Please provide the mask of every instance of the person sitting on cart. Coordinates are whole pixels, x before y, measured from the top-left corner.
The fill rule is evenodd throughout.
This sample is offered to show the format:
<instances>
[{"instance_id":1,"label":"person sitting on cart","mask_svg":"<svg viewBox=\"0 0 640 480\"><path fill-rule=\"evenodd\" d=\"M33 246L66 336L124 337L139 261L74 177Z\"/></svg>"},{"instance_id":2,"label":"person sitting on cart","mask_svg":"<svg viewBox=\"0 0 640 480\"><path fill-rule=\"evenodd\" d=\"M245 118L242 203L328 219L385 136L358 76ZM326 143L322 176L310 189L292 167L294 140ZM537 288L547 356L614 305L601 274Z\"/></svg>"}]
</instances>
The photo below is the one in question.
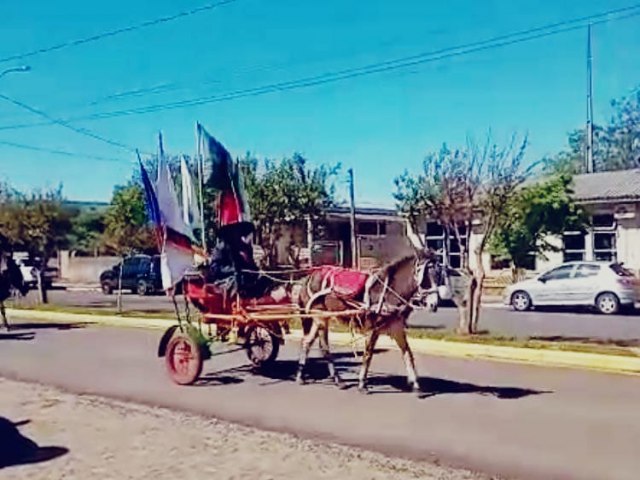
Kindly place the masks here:
<instances>
[{"instance_id":1,"label":"person sitting on cart","mask_svg":"<svg viewBox=\"0 0 640 480\"><path fill-rule=\"evenodd\" d=\"M251 222L239 222L222 227L219 232L219 240L212 257L209 280L217 283L228 279L240 296L244 298L264 298L266 303L280 301L287 295L283 288L278 288L272 280L265 276L260 274L259 268L254 259L251 238L255 228Z\"/></svg>"}]
</instances>

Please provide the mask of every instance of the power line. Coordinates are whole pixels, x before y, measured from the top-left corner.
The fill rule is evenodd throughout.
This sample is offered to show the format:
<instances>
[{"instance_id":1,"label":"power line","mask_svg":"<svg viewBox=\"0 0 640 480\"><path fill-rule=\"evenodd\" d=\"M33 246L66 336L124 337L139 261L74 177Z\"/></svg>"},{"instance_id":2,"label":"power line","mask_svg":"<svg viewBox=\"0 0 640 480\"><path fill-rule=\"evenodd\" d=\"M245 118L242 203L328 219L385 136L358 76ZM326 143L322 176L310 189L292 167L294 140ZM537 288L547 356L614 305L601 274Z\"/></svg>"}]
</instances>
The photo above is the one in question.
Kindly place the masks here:
<instances>
[{"instance_id":1,"label":"power line","mask_svg":"<svg viewBox=\"0 0 640 480\"><path fill-rule=\"evenodd\" d=\"M3 94L0 94L0 98L30 112L46 119L50 122L61 126L82 135L101 141L105 143L132 152L136 152L135 148L122 143L99 135L87 129L73 126L66 121L55 118L40 110L26 104L18 100L16 100Z\"/></svg>"},{"instance_id":2,"label":"power line","mask_svg":"<svg viewBox=\"0 0 640 480\"><path fill-rule=\"evenodd\" d=\"M530 41L584 28L589 24L594 25L631 18L640 15L640 3L632 6L612 10L498 36L487 39L409 56L338 71L325 73L300 79L275 83L258 87L233 91L216 95L129 109L119 110L69 118L68 121L100 120L123 116L136 115L180 108L184 108L283 91L305 88L414 66ZM0 126L2 130L48 125L50 123L32 123L12 126Z\"/></svg>"},{"instance_id":3,"label":"power line","mask_svg":"<svg viewBox=\"0 0 640 480\"><path fill-rule=\"evenodd\" d=\"M127 162L127 160L109 157L105 157L96 155L73 152L30 145L0 140L0 145L4 145L9 147L40 152L70 157L74 157L109 162Z\"/></svg>"},{"instance_id":4,"label":"power line","mask_svg":"<svg viewBox=\"0 0 640 480\"><path fill-rule=\"evenodd\" d=\"M107 38L162 24L171 22L186 17L195 15L204 12L229 4L234 3L239 0L222 0L217 2L212 3L166 16L150 20L124 27L82 38L66 41L61 43L19 54L15 54L7 57L0 58L0 63L18 60L63 49L94 42Z\"/></svg>"}]
</instances>

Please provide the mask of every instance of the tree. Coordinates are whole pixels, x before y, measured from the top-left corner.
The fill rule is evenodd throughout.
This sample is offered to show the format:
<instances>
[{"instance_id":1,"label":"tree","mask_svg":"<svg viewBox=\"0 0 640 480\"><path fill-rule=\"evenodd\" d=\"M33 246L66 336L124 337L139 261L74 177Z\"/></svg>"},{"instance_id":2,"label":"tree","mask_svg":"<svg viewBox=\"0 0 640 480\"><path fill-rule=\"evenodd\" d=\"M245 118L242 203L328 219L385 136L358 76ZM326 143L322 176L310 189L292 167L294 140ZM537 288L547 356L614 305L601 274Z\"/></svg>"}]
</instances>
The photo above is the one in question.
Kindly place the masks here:
<instances>
[{"instance_id":1,"label":"tree","mask_svg":"<svg viewBox=\"0 0 640 480\"><path fill-rule=\"evenodd\" d=\"M14 249L26 250L31 258L39 260L38 269L38 283L41 303L48 302L46 286L42 278L50 260L60 249L68 247L68 236L71 229L71 220L72 212L63 206L63 197L61 188L43 192L37 191L27 194L14 191L6 197L0 212L0 224L3 236L8 239Z\"/></svg>"},{"instance_id":2,"label":"tree","mask_svg":"<svg viewBox=\"0 0 640 480\"><path fill-rule=\"evenodd\" d=\"M483 146L469 139L465 148L451 151L445 144L438 153L428 155L423 163L422 172L416 176L407 172L395 179L396 187L395 197L401 211L408 216L413 224L430 219L438 221L443 227L447 235L455 237L460 248L461 270L469 279L463 296L458 303L459 315L459 333L470 334L476 332L479 319L483 284L486 276L482 258L490 239L498 224L501 213L515 195L517 189L530 175L533 165L525 169L523 162L527 144L526 139L519 143L514 135L505 147L499 147L489 137ZM479 239L471 250L464 237L471 232L479 234ZM474 264L472 269L469 254L473 254Z\"/></svg>"},{"instance_id":3,"label":"tree","mask_svg":"<svg viewBox=\"0 0 640 480\"><path fill-rule=\"evenodd\" d=\"M132 182L127 185L116 187L113 196L111 203L106 213L104 222L105 228L103 238L104 245L118 255L124 255L136 252L157 253L156 241L153 230L148 224L144 194L142 187Z\"/></svg>"},{"instance_id":4,"label":"tree","mask_svg":"<svg viewBox=\"0 0 640 480\"><path fill-rule=\"evenodd\" d=\"M97 255L104 248L103 238L105 227L105 213L100 211L75 211L72 220L72 228L69 237L70 248L75 251L85 254Z\"/></svg>"},{"instance_id":5,"label":"tree","mask_svg":"<svg viewBox=\"0 0 640 480\"><path fill-rule=\"evenodd\" d=\"M635 90L633 94L612 101L613 115L609 122L604 125L594 125L593 134L593 148L594 166L596 171L620 170L640 167L640 88ZM570 133L568 137L568 148L556 156L551 163L562 170L574 173L581 173L585 172L586 136L585 129L579 129Z\"/></svg>"},{"instance_id":6,"label":"tree","mask_svg":"<svg viewBox=\"0 0 640 480\"><path fill-rule=\"evenodd\" d=\"M559 251L558 247L549 241L551 237L560 235L567 230L579 230L585 226L586 218L582 210L572 199L571 176L567 174L556 174L521 188L505 207L491 239L491 252L511 263L514 281L520 280L520 273L532 256L543 256L547 252Z\"/></svg>"},{"instance_id":7,"label":"tree","mask_svg":"<svg viewBox=\"0 0 640 480\"><path fill-rule=\"evenodd\" d=\"M266 159L262 163L248 155L240 161L245 179L245 184L253 220L256 226L256 240L265 251L267 263L273 267L277 261L276 246L283 226L299 225L307 220L311 225L317 225L324 215L327 208L334 203L335 193L331 180L340 170L340 165L332 166L322 165L310 168L306 159L301 155L296 153L292 157L277 161Z\"/></svg>"}]
</instances>

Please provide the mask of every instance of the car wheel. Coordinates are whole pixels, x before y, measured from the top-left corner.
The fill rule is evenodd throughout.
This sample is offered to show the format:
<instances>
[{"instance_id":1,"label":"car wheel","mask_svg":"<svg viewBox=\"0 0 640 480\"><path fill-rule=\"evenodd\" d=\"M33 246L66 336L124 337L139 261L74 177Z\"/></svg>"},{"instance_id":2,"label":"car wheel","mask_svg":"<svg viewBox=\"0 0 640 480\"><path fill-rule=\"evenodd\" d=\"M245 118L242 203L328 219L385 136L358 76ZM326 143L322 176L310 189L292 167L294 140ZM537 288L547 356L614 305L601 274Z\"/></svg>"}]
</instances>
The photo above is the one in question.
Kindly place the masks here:
<instances>
[{"instance_id":1,"label":"car wheel","mask_svg":"<svg viewBox=\"0 0 640 480\"><path fill-rule=\"evenodd\" d=\"M517 291L512 294L511 300L511 304L514 310L521 312L529 310L531 307L531 299L528 293L521 291Z\"/></svg>"},{"instance_id":2,"label":"car wheel","mask_svg":"<svg viewBox=\"0 0 640 480\"><path fill-rule=\"evenodd\" d=\"M106 295L110 295L113 293L113 289L111 285L112 284L106 283L108 282L103 282L101 286L102 292Z\"/></svg>"},{"instance_id":3,"label":"car wheel","mask_svg":"<svg viewBox=\"0 0 640 480\"><path fill-rule=\"evenodd\" d=\"M149 291L149 287L146 281L142 280L140 280L137 285L137 292L139 296L144 296L148 295Z\"/></svg>"},{"instance_id":4,"label":"car wheel","mask_svg":"<svg viewBox=\"0 0 640 480\"><path fill-rule=\"evenodd\" d=\"M620 303L618 297L613 293L607 292L599 295L596 300L596 306L598 310L601 314L609 315L614 314L618 312L620 308Z\"/></svg>"}]
</instances>

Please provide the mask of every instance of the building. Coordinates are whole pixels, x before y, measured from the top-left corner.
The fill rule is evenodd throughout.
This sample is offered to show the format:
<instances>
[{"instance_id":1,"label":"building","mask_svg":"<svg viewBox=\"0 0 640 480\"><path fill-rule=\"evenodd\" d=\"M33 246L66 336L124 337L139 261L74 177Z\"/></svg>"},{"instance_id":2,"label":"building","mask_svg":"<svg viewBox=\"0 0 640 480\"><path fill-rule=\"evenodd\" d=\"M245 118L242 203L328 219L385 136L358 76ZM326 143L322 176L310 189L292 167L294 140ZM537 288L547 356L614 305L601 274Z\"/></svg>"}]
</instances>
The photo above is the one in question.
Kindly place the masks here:
<instances>
[{"instance_id":1,"label":"building","mask_svg":"<svg viewBox=\"0 0 640 480\"><path fill-rule=\"evenodd\" d=\"M565 232L562 237L550 239L558 248L558 252L547 252L543 257L532 257L528 270L535 271L542 271L568 261L582 260L615 261L623 262L630 269L640 272L640 169L582 174L574 177L574 198L585 210L590 219L591 226L582 232ZM454 268L460 266L460 251L458 243L455 238L447 238L443 228L436 222L427 221L419 234L423 235L427 245L442 254ZM496 273L509 267L496 261L489 253L484 253L483 262L486 270ZM472 249L478 242L480 235L463 231L461 240L469 243ZM472 254L470 261L472 268L474 260Z\"/></svg>"},{"instance_id":2,"label":"building","mask_svg":"<svg viewBox=\"0 0 640 480\"><path fill-rule=\"evenodd\" d=\"M411 247L408 237L406 220L395 209L375 208L363 208L356 208L355 216L356 264L359 268L365 269L374 267L391 260L407 252ZM326 263L325 258L321 258L323 252L330 248L334 253L332 263L345 266L352 266L353 253L351 243L351 216L350 209L346 207L334 207L327 212L321 234L313 243L312 257L315 263Z\"/></svg>"}]
</instances>

